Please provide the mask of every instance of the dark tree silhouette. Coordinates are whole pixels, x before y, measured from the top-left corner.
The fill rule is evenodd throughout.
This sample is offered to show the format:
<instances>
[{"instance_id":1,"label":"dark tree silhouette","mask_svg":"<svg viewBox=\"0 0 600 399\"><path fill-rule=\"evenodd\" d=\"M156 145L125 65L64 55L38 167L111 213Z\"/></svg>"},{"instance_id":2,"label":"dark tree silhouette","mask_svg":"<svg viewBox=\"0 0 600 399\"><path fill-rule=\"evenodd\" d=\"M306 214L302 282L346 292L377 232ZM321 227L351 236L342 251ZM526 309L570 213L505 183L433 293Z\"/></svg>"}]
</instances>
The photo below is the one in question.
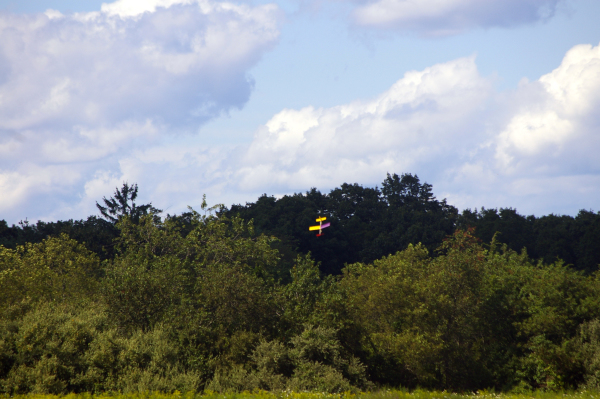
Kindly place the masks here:
<instances>
[{"instance_id":1,"label":"dark tree silhouette","mask_svg":"<svg viewBox=\"0 0 600 399\"><path fill-rule=\"evenodd\" d=\"M141 216L149 214L156 214L163 211L153 207L151 203L137 206L135 202L138 194L138 188L137 184L130 185L125 181L121 189L116 189L113 197L109 199L103 196L105 207L96 202L96 205L104 218L113 223L115 223L124 216L128 216L135 222L137 222Z\"/></svg>"}]
</instances>

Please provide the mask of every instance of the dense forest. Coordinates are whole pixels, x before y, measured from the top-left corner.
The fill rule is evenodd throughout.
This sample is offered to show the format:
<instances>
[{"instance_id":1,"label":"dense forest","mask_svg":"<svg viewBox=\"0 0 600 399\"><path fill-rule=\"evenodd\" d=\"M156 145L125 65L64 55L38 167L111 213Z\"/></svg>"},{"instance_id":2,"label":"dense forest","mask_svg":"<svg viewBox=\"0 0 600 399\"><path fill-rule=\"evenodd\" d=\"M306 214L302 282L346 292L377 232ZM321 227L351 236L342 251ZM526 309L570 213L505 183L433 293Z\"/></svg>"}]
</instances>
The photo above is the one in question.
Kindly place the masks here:
<instances>
[{"instance_id":1,"label":"dense forest","mask_svg":"<svg viewBox=\"0 0 600 399\"><path fill-rule=\"evenodd\" d=\"M164 215L150 204L136 206L137 186L126 185L98 204L99 215L83 220L9 224L0 220L0 393L136 391L239 391L252 389L338 392L391 387L442 389L462 391L485 389L524 391L535 389L600 389L600 213L582 210L577 216L522 216L512 209L459 210L433 196L432 187L411 174L387 176L379 189L347 183L325 195L315 189L278 199L265 195L246 205L203 207L178 215ZM307 230L320 215L332 223L321 238Z\"/></svg>"}]
</instances>

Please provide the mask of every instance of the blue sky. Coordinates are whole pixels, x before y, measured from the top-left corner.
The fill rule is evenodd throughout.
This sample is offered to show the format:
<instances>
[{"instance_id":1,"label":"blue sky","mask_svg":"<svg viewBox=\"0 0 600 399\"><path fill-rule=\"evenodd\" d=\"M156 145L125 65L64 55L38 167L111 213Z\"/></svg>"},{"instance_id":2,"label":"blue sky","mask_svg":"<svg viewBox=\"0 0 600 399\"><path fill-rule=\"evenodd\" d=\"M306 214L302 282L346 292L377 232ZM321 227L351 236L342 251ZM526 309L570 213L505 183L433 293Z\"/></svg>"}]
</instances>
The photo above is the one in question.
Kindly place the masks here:
<instances>
[{"instance_id":1,"label":"blue sky","mask_svg":"<svg viewBox=\"0 0 600 399\"><path fill-rule=\"evenodd\" d=\"M0 0L0 218L8 221L80 218L96 213L95 203L126 181L140 185L140 199L174 214L199 204L205 192L210 203L244 203L266 193L279 196L316 187L325 192L345 182L374 186L381 183L387 173L413 173L432 185L435 194L462 209L480 207L514 207L523 214L576 214L579 209L600 210L600 112L600 2L591 0L345 0L217 1L213 0L23 1Z\"/></svg>"}]
</instances>

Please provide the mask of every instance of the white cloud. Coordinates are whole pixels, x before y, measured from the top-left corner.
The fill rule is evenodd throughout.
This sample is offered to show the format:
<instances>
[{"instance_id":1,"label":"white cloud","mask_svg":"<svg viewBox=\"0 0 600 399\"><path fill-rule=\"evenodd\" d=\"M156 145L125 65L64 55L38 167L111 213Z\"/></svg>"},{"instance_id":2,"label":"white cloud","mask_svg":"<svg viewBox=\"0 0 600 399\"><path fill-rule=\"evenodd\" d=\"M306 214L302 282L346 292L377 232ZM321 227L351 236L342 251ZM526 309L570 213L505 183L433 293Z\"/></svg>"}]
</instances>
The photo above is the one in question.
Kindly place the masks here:
<instances>
[{"instance_id":1,"label":"white cloud","mask_svg":"<svg viewBox=\"0 0 600 399\"><path fill-rule=\"evenodd\" d=\"M557 6L562 0L418 0L368 0L359 2L352 15L354 23L359 26L408 31L413 30L428 35L449 35L459 33L466 29L481 27L510 26L534 22L547 19L554 15Z\"/></svg>"},{"instance_id":2,"label":"white cloud","mask_svg":"<svg viewBox=\"0 0 600 399\"><path fill-rule=\"evenodd\" d=\"M192 0L119 0L112 3L106 3L102 4L101 9L102 12L112 16L117 15L121 17L135 17L146 12L155 12L157 7L167 8L176 5L181 4L188 5L196 2Z\"/></svg>"},{"instance_id":3,"label":"white cloud","mask_svg":"<svg viewBox=\"0 0 600 399\"><path fill-rule=\"evenodd\" d=\"M143 149L158 143L167 132L196 132L202 123L234 108L242 107L249 98L253 85L247 71L278 41L281 16L277 5L270 4L253 7L209 0L166 0L148 1L120 0L115 3L102 5L102 11L65 15L53 10L37 14L0 13L0 154L0 212L9 220L20 219L31 200L39 195L63 196L63 189L73 196L94 192L93 179L106 181L105 174L127 178L126 174L118 172L120 161L134 148ZM51 205L63 204L63 199L48 200L36 214L47 215Z\"/></svg>"},{"instance_id":4,"label":"white cloud","mask_svg":"<svg viewBox=\"0 0 600 399\"><path fill-rule=\"evenodd\" d=\"M64 127L79 124L96 125L133 118L143 119L160 115L165 122L176 124L189 122L196 108L210 105L206 118L214 117L224 110L242 106L248 98L252 85L246 74L264 52L274 45L279 35L277 7L271 4L253 8L243 5L199 1L192 4L181 4L144 13L135 19L122 17L117 13L92 13L50 18L44 14L27 15L3 14L0 18L0 51L4 72L0 78L0 129L22 129L36 125ZM131 2L119 1L125 5Z\"/></svg>"},{"instance_id":5,"label":"white cloud","mask_svg":"<svg viewBox=\"0 0 600 399\"><path fill-rule=\"evenodd\" d=\"M461 157L462 149L455 144L463 139L466 144L471 141L470 133L481 126L479 115L492 89L491 83L478 74L474 58L470 57L434 66L421 71L409 72L388 90L373 100L348 104L327 109L316 109L309 107L299 110L285 110L275 116L258 131L239 172L242 189L251 190L267 186L291 190L320 185L330 186L360 178L364 179L381 178L387 171L402 170L419 165L425 165L450 155Z\"/></svg>"},{"instance_id":6,"label":"white cloud","mask_svg":"<svg viewBox=\"0 0 600 399\"><path fill-rule=\"evenodd\" d=\"M31 162L27 162L20 165L16 170L0 173L0 191L2 195L0 203L0 214L9 216L16 215L6 218L12 221L18 221L27 217L27 211L35 207L35 213L47 214L62 207L67 202L63 197L66 193L70 193L73 187L81 178L80 172L70 165L56 165L42 166Z\"/></svg>"},{"instance_id":7,"label":"white cloud","mask_svg":"<svg viewBox=\"0 0 600 399\"><path fill-rule=\"evenodd\" d=\"M505 128L498 134L496 156L505 173L520 173L538 170L552 170L556 173L571 173L582 168L600 170L600 159L594 154L600 146L600 138L598 132L600 121L598 114L600 107L600 46L580 45L574 47L567 53L559 67L550 73L543 76L536 82L522 84L515 97L516 108L512 117ZM537 101L531 102L530 91L537 91ZM560 159L569 159L568 162L553 162Z\"/></svg>"},{"instance_id":8,"label":"white cloud","mask_svg":"<svg viewBox=\"0 0 600 399\"><path fill-rule=\"evenodd\" d=\"M473 207L478 200L480 205L495 206L515 206L523 212L542 214L553 213L566 213L573 214L580 209L598 209L597 199L600 194L600 159L597 154L600 147L600 58L600 46L578 45L568 51L559 67L534 82L523 81L517 90L503 97L496 105L501 108L496 112L505 116L505 122L496 124L493 129L493 140L468 164L447 170L445 179L440 184L450 201L462 207Z\"/></svg>"},{"instance_id":9,"label":"white cloud","mask_svg":"<svg viewBox=\"0 0 600 399\"><path fill-rule=\"evenodd\" d=\"M523 81L515 90L499 93L494 90L492 78L480 76L473 56L432 66L421 71L410 71L379 96L328 108L284 109L256 130L253 141L246 147L209 146L201 135L163 135L173 124L166 118L153 118L142 112L139 118L108 118L106 123L95 124L84 118L70 121L66 125L47 123L43 127L30 121L21 129L3 127L0 144L0 191L9 193L0 200L1 217L12 222L24 218L62 219L96 214L95 202L110 194L124 181L140 185L140 202L149 202L171 214L184 211L187 205L198 206L204 193L211 202L235 203L255 200L262 193L278 195L306 190L313 186L325 191L346 182L374 186L382 181L386 173L416 173L423 180L433 184L435 194L462 208L480 206L513 206L523 213L573 213L582 208L596 208L600 190L600 158L596 155L600 145L600 46L582 45L570 50L559 67L533 82ZM77 78L69 75L69 80L57 80L48 90L49 104L60 110L64 91L76 97Z\"/></svg>"},{"instance_id":10,"label":"white cloud","mask_svg":"<svg viewBox=\"0 0 600 399\"><path fill-rule=\"evenodd\" d=\"M523 212L574 213L580 209L597 207L597 196L600 191L594 184L600 177L600 134L600 46L583 45L571 48L558 68L534 82L523 81L517 90L505 93L494 93L491 80L480 76L473 58L465 58L433 66L422 71L409 72L389 89L373 100L319 109L308 107L298 110L284 110L259 129L236 175L239 190L256 193L275 193L299 191L315 186L324 189L336 187L343 182L357 182L373 186L382 181L386 172L414 173L434 185L435 193L460 207L488 206L513 206Z\"/></svg>"}]
</instances>

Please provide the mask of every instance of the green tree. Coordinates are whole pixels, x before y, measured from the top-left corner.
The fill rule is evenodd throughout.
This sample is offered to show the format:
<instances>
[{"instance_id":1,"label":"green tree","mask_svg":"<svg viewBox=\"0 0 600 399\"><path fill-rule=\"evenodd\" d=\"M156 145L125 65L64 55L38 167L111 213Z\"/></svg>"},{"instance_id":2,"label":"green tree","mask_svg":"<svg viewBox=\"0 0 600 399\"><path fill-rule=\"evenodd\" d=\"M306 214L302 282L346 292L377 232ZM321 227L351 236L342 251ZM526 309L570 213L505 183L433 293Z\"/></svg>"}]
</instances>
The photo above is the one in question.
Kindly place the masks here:
<instances>
[{"instance_id":1,"label":"green tree","mask_svg":"<svg viewBox=\"0 0 600 399\"><path fill-rule=\"evenodd\" d=\"M270 246L271 238L254 235L252 223L247 223L238 218L231 219L210 213L203 215L191 210L190 229L182 235L180 220L172 218L157 222L151 215L142 216L138 224L124 216L117 224L121 232L118 242L119 255L107 265L103 288L103 298L110 312L117 320L122 329L150 331L163 322L173 327L169 330L190 365L209 375L215 368L246 359L259 336L272 336L278 329L276 303L273 299L278 255Z\"/></svg>"},{"instance_id":2,"label":"green tree","mask_svg":"<svg viewBox=\"0 0 600 399\"><path fill-rule=\"evenodd\" d=\"M65 234L57 238L49 238L37 244L27 244L12 250L0 246L0 302L2 310L6 310L8 306L15 305L23 301L56 301L61 302L87 298L91 299L97 292L100 263L98 257L76 241L68 238Z\"/></svg>"},{"instance_id":3,"label":"green tree","mask_svg":"<svg viewBox=\"0 0 600 399\"><path fill-rule=\"evenodd\" d=\"M84 220L68 220L64 221L48 222L39 221L34 224L27 221L9 227L5 221L0 221L0 245L13 249L20 245L24 245L27 243L39 243L50 237L58 237L62 234L66 234L71 238L83 244L91 251L95 253L103 260L114 257L114 248L113 241L118 235L118 229L110 222L95 216L91 216Z\"/></svg>"},{"instance_id":4,"label":"green tree","mask_svg":"<svg viewBox=\"0 0 600 399\"><path fill-rule=\"evenodd\" d=\"M103 217L110 222L115 223L124 216L127 216L137 223L140 217L149 214L156 214L162 212L162 211L152 206L152 204L137 205L135 201L138 195L138 188L137 184L130 185L125 181L121 189L116 188L114 195L108 199L103 197L104 206L96 202L96 205Z\"/></svg>"},{"instance_id":5,"label":"green tree","mask_svg":"<svg viewBox=\"0 0 600 399\"><path fill-rule=\"evenodd\" d=\"M388 174L381 191L377 188L365 188L360 185L344 183L326 195L313 188L304 194L299 193L277 199L263 195L254 203L248 203L244 206L235 205L225 212L229 215L238 215L244 219L254 221L258 232L279 237L288 248L290 253L311 253L325 275L339 275L345 263L369 262L403 249L409 244L420 242L432 250L440 244L445 236L453 232L458 211L444 200L439 201L433 196L431 185L420 182L419 177L407 174L401 176ZM332 226L318 240L308 229L318 215L327 217Z\"/></svg>"},{"instance_id":6,"label":"green tree","mask_svg":"<svg viewBox=\"0 0 600 399\"><path fill-rule=\"evenodd\" d=\"M456 208L447 204L446 200L439 201L433 196L431 184L421 183L417 175L405 174L401 176L388 174L382 185L382 201L387 205L376 223L372 223L370 228L377 232L376 238L365 246L362 262L370 262L405 249L410 244L422 243L428 250L432 251L439 246L445 237L453 233L458 212Z\"/></svg>"},{"instance_id":7,"label":"green tree","mask_svg":"<svg viewBox=\"0 0 600 399\"><path fill-rule=\"evenodd\" d=\"M575 264L578 269L591 273L597 271L600 267L600 212L595 213L590 211L581 210L575 218L575 236L572 241L576 258Z\"/></svg>"}]
</instances>

